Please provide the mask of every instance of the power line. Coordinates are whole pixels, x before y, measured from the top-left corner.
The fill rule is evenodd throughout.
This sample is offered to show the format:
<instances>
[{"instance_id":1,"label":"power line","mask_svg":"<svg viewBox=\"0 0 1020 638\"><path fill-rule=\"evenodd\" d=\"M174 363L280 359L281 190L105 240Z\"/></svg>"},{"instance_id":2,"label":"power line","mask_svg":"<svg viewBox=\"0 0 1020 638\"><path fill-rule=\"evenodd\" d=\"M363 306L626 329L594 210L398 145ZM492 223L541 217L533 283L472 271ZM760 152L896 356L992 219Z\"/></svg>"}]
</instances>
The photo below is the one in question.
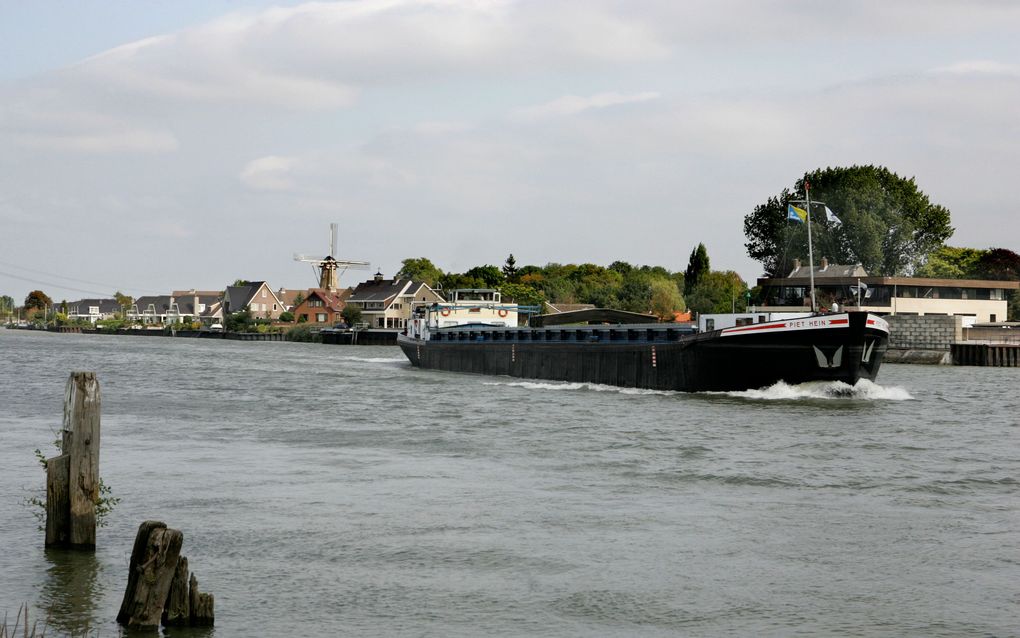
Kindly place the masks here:
<instances>
[{"instance_id":1,"label":"power line","mask_svg":"<svg viewBox=\"0 0 1020 638\"><path fill-rule=\"evenodd\" d=\"M35 274L59 278L65 280L81 283L98 286L112 290L123 290L128 289L156 294L162 294L162 291L157 291L149 289L143 289L136 287L130 287L114 286L104 283L68 277L62 274L52 273L26 267L16 264L0 261L0 265L9 267ZM108 297L111 293L103 293L39 281L16 275L9 273L0 273L8 276L43 285L47 285L67 290L71 290L79 292L87 292L90 294L97 294Z\"/></svg>"},{"instance_id":2,"label":"power line","mask_svg":"<svg viewBox=\"0 0 1020 638\"><path fill-rule=\"evenodd\" d=\"M26 267L15 263L10 263L6 261L0 261L0 265L4 265L8 267L16 268L20 271L22 271L36 275L44 275L47 277L54 277L72 282L77 282L81 284L88 284L91 286L99 286L113 290L139 290L158 295L162 291L151 290L140 288L136 286L113 286L99 282L92 282L82 279L76 279L55 273L47 273L38 269ZM64 288L64 290L72 290L80 292L91 292L89 291L83 291L77 288ZM23 277L18 277L14 275L6 274L10 277L14 277L17 279L26 279ZM104 295L108 293L94 293ZM58 286L54 283L53 286Z\"/></svg>"},{"instance_id":3,"label":"power line","mask_svg":"<svg viewBox=\"0 0 1020 638\"><path fill-rule=\"evenodd\" d=\"M101 297L105 297L109 295L109 293L72 287L68 286L64 286L51 282L38 280L0 271L0 275L1 275L28 282L62 290L66 290L97 295Z\"/></svg>"}]
</instances>

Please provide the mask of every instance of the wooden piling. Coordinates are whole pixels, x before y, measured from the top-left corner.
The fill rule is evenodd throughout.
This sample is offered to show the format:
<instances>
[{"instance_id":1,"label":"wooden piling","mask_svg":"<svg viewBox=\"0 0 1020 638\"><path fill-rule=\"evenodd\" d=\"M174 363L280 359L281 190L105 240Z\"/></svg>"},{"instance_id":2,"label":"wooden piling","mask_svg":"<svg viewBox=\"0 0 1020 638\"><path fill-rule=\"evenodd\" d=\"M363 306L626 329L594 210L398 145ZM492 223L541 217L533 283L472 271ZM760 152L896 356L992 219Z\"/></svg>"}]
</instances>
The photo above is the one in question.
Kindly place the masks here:
<instances>
[{"instance_id":1,"label":"wooden piling","mask_svg":"<svg viewBox=\"0 0 1020 638\"><path fill-rule=\"evenodd\" d=\"M144 548L141 556L134 550L129 564L133 567L129 578L129 582L117 621L132 628L149 630L158 629L177 568L184 534L177 530L169 529L162 523L148 521L140 527L133 549ZM141 541L147 531L147 539Z\"/></svg>"},{"instance_id":2,"label":"wooden piling","mask_svg":"<svg viewBox=\"0 0 1020 638\"><path fill-rule=\"evenodd\" d=\"M117 622L130 628L156 629L161 622L165 626L212 626L214 622L214 599L212 594L199 592L197 577L189 572L188 558L180 555L184 535L180 531L167 528L165 523L157 521L145 521L140 525L130 558L128 581Z\"/></svg>"},{"instance_id":3,"label":"wooden piling","mask_svg":"<svg viewBox=\"0 0 1020 638\"><path fill-rule=\"evenodd\" d=\"M70 541L70 499L68 482L70 477L70 457L66 454L46 460L47 480L46 509L46 529L45 546L67 546Z\"/></svg>"},{"instance_id":4,"label":"wooden piling","mask_svg":"<svg viewBox=\"0 0 1020 638\"><path fill-rule=\"evenodd\" d=\"M144 559L146 548L151 531L158 528L166 529L166 524L162 522L149 520L142 523L139 527L130 557L129 566L128 581L121 607L116 619L119 624L126 624L131 617L132 603L140 572L139 568Z\"/></svg>"},{"instance_id":5,"label":"wooden piling","mask_svg":"<svg viewBox=\"0 0 1020 638\"><path fill-rule=\"evenodd\" d=\"M178 562L162 618L162 625L167 626L186 626L190 624L191 612L189 589L189 574L187 557L181 556Z\"/></svg>"},{"instance_id":6,"label":"wooden piling","mask_svg":"<svg viewBox=\"0 0 1020 638\"><path fill-rule=\"evenodd\" d=\"M95 504L99 496L99 465L101 396L98 381L94 372L72 372L66 385L61 446L62 455L47 460L47 505L46 546L62 545L94 550L96 541L96 519Z\"/></svg>"},{"instance_id":7,"label":"wooden piling","mask_svg":"<svg viewBox=\"0 0 1020 638\"><path fill-rule=\"evenodd\" d=\"M189 595L191 612L190 621L192 626L210 626L214 625L214 596L210 593L203 593L199 591L197 577L192 572L189 583Z\"/></svg>"}]
</instances>

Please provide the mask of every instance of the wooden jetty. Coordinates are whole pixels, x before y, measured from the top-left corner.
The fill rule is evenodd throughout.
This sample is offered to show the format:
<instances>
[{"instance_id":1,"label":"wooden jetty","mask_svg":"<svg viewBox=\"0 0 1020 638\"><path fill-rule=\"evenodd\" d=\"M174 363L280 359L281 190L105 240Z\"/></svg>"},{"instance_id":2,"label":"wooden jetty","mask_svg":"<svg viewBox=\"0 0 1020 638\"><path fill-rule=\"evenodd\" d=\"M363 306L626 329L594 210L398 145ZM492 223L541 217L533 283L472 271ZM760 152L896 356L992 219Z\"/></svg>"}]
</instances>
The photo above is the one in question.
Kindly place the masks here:
<instances>
[{"instance_id":1,"label":"wooden jetty","mask_svg":"<svg viewBox=\"0 0 1020 638\"><path fill-rule=\"evenodd\" d=\"M1005 367L1020 367L1020 343L1004 343L964 341L951 344L951 357L954 365Z\"/></svg>"}]
</instances>

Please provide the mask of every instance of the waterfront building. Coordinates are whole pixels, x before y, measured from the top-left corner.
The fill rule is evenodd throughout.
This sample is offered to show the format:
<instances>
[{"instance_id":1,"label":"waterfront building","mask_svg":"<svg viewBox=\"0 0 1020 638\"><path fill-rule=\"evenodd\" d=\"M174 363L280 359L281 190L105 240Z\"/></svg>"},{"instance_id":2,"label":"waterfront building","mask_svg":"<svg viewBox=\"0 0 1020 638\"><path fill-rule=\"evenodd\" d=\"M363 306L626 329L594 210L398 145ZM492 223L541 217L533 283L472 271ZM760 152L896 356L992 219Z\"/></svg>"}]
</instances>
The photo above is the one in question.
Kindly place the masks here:
<instances>
[{"instance_id":1,"label":"waterfront building","mask_svg":"<svg viewBox=\"0 0 1020 638\"><path fill-rule=\"evenodd\" d=\"M94 324L100 320L112 319L116 313L121 312L122 309L115 299L93 298L79 300L66 303L68 320L86 320Z\"/></svg>"},{"instance_id":2,"label":"waterfront building","mask_svg":"<svg viewBox=\"0 0 1020 638\"><path fill-rule=\"evenodd\" d=\"M251 281L242 285L228 286L223 296L223 316L242 311L248 310L253 318L262 318L277 320L285 310L284 305L277 295L265 281Z\"/></svg>"},{"instance_id":3,"label":"waterfront building","mask_svg":"<svg viewBox=\"0 0 1020 638\"><path fill-rule=\"evenodd\" d=\"M325 289L308 289L305 293L305 298L292 309L296 322L332 325L342 321L340 314L346 306L346 301L353 291L349 288L331 292Z\"/></svg>"},{"instance_id":4,"label":"waterfront building","mask_svg":"<svg viewBox=\"0 0 1020 638\"><path fill-rule=\"evenodd\" d=\"M977 280L871 276L859 265L835 265L822 258L819 265L814 268L815 289L819 307L831 310L834 302L841 310L860 310L887 315L946 315L963 317L967 323L1003 322L1007 317L1007 294L1020 288L1020 282L1001 280ZM762 290L763 305L752 307L751 312L810 312L810 267L796 261L794 270L785 278L761 278L756 281Z\"/></svg>"},{"instance_id":5,"label":"waterfront building","mask_svg":"<svg viewBox=\"0 0 1020 638\"><path fill-rule=\"evenodd\" d=\"M404 279L389 280L384 278L381 272L377 272L373 279L359 284L345 303L361 308L362 321L372 328L403 329L411 317L412 307L419 305L445 301L442 296L425 283Z\"/></svg>"}]
</instances>

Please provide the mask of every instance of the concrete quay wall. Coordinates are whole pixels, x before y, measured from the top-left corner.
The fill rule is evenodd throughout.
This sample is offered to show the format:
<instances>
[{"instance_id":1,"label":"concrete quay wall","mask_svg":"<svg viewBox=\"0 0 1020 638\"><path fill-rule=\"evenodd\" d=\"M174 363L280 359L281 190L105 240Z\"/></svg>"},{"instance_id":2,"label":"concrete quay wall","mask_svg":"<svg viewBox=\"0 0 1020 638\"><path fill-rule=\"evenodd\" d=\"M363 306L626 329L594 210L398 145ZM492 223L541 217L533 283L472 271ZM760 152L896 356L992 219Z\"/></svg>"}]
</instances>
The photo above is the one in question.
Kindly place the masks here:
<instances>
[{"instance_id":1,"label":"concrete quay wall","mask_svg":"<svg viewBox=\"0 0 1020 638\"><path fill-rule=\"evenodd\" d=\"M949 352L952 344L963 339L962 317L945 315L889 315L884 317L890 324L889 348L897 350L923 350Z\"/></svg>"}]
</instances>

